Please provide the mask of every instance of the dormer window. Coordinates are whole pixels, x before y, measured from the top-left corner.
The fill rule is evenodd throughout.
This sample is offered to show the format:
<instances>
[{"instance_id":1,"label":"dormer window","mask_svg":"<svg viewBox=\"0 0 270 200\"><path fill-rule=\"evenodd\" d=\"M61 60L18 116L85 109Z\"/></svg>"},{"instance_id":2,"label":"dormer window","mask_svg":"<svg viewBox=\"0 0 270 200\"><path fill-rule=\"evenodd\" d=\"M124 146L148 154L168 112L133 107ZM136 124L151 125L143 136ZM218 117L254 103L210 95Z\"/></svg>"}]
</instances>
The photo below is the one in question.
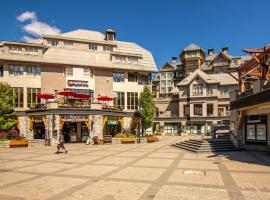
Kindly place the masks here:
<instances>
[{"instance_id":1,"label":"dormer window","mask_svg":"<svg viewBox=\"0 0 270 200\"><path fill-rule=\"evenodd\" d=\"M126 57L124 56L116 56L115 59L116 62L121 63L125 63L126 61Z\"/></svg>"},{"instance_id":2,"label":"dormer window","mask_svg":"<svg viewBox=\"0 0 270 200\"><path fill-rule=\"evenodd\" d=\"M89 49L91 50L95 50L96 52L97 48L97 44L89 44Z\"/></svg>"},{"instance_id":3,"label":"dormer window","mask_svg":"<svg viewBox=\"0 0 270 200\"><path fill-rule=\"evenodd\" d=\"M104 46L103 47L103 51L105 51L112 52L113 51L113 47L112 46L108 46L106 45Z\"/></svg>"},{"instance_id":4,"label":"dormer window","mask_svg":"<svg viewBox=\"0 0 270 200\"><path fill-rule=\"evenodd\" d=\"M190 58L197 57L197 51L188 51L190 52L186 52L187 57Z\"/></svg>"},{"instance_id":5,"label":"dormer window","mask_svg":"<svg viewBox=\"0 0 270 200\"><path fill-rule=\"evenodd\" d=\"M17 54L22 53L22 47L16 46L10 46L9 49L10 53L16 53Z\"/></svg>"},{"instance_id":6,"label":"dormer window","mask_svg":"<svg viewBox=\"0 0 270 200\"><path fill-rule=\"evenodd\" d=\"M67 41L65 41L64 44L65 47L69 48L73 48L73 42Z\"/></svg>"},{"instance_id":7,"label":"dormer window","mask_svg":"<svg viewBox=\"0 0 270 200\"><path fill-rule=\"evenodd\" d=\"M58 46L58 41L54 40L48 40L48 46Z\"/></svg>"},{"instance_id":8,"label":"dormer window","mask_svg":"<svg viewBox=\"0 0 270 200\"><path fill-rule=\"evenodd\" d=\"M34 55L38 55L38 48L36 47L26 47L26 54Z\"/></svg>"},{"instance_id":9,"label":"dormer window","mask_svg":"<svg viewBox=\"0 0 270 200\"><path fill-rule=\"evenodd\" d=\"M128 57L128 63L134 64L138 64L138 58L134 57Z\"/></svg>"}]
</instances>

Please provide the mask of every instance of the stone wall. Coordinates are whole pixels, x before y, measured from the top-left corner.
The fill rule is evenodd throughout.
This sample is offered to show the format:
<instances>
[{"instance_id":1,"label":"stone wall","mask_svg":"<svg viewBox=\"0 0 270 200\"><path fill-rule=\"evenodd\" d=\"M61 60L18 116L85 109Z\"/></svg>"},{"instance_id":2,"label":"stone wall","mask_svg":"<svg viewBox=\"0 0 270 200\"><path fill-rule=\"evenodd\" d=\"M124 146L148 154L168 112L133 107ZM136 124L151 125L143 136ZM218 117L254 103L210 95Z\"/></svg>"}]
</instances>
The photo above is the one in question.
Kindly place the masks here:
<instances>
[{"instance_id":1,"label":"stone wall","mask_svg":"<svg viewBox=\"0 0 270 200\"><path fill-rule=\"evenodd\" d=\"M100 115L93 115L91 120L93 120L93 130L91 130L90 135L91 138L95 137L93 136L103 137L103 129L102 125L103 121L103 117Z\"/></svg>"},{"instance_id":2,"label":"stone wall","mask_svg":"<svg viewBox=\"0 0 270 200\"><path fill-rule=\"evenodd\" d=\"M29 130L29 117L27 116L19 116L19 123L20 131L20 135L27 138L28 139L33 139L33 130Z\"/></svg>"},{"instance_id":3,"label":"stone wall","mask_svg":"<svg viewBox=\"0 0 270 200\"><path fill-rule=\"evenodd\" d=\"M133 117L124 117L124 129L130 129L131 128L132 118Z\"/></svg>"}]
</instances>

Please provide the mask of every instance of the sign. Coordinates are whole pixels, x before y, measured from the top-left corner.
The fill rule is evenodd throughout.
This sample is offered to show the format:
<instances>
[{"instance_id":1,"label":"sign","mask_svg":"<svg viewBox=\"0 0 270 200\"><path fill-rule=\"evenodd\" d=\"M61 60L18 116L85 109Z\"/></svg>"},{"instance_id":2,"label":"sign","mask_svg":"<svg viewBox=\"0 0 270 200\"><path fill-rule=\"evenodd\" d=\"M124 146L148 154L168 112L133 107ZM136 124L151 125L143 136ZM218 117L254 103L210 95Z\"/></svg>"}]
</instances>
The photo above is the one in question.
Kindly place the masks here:
<instances>
[{"instance_id":1,"label":"sign","mask_svg":"<svg viewBox=\"0 0 270 200\"><path fill-rule=\"evenodd\" d=\"M76 80L68 80L67 83L68 86L73 87L88 87L88 81Z\"/></svg>"},{"instance_id":2,"label":"sign","mask_svg":"<svg viewBox=\"0 0 270 200\"><path fill-rule=\"evenodd\" d=\"M118 125L119 123L119 121L117 120L107 120L107 125Z\"/></svg>"},{"instance_id":3,"label":"sign","mask_svg":"<svg viewBox=\"0 0 270 200\"><path fill-rule=\"evenodd\" d=\"M78 116L74 115L63 115L65 116L61 116L61 120L64 122L83 122L87 121L88 117L89 116L82 116L76 115Z\"/></svg>"}]
</instances>

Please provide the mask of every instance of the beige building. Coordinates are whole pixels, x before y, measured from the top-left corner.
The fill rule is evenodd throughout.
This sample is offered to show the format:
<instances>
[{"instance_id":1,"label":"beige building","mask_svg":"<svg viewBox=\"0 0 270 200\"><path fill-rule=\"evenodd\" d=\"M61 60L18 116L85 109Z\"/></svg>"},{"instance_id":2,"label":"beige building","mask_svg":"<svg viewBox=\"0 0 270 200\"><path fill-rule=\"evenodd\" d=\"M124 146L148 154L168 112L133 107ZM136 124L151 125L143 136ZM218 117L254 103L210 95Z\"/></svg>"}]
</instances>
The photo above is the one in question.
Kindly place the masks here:
<instances>
[{"instance_id":1,"label":"beige building","mask_svg":"<svg viewBox=\"0 0 270 200\"><path fill-rule=\"evenodd\" d=\"M151 74L158 71L151 53L135 43L116 40L116 34L113 30L109 29L104 34L96 31L86 30L80 29L58 35L44 35L39 39L26 42L20 42L0 41L0 81L9 83L12 87L17 97L14 103L19 115L19 125L21 133L30 138L42 138L47 137L54 138L61 132L67 135L65 140L72 141L82 141L89 132L102 136L104 134L115 134L125 128L131 128L132 120L137 109L139 96L144 86L151 86ZM74 93L85 93L91 95L91 105L89 101L75 99L71 97L64 97L57 94L63 91L70 91ZM56 97L49 101L49 107L44 108L45 101L36 97L38 93L47 93L52 94ZM108 96L114 99L107 103L97 101L97 97Z\"/></svg>"},{"instance_id":2,"label":"beige building","mask_svg":"<svg viewBox=\"0 0 270 200\"><path fill-rule=\"evenodd\" d=\"M180 61L173 59L171 63L166 63L160 70L160 71L153 81L153 92L155 92L156 112L155 127L156 131L160 131L160 128L166 134L180 134L181 132L192 133L198 133L196 134L211 132L213 125L229 119L229 93L238 88L238 82L231 76L227 72L234 74L237 67L247 59L246 57L231 56L228 52L228 48L222 48L219 52L215 53L213 49L209 49L206 56L204 50L197 45L191 44L185 48L180 54ZM167 75L168 72L175 75L170 79L173 80L173 86L169 89L164 83L169 80L164 79ZM165 85L167 89L161 89Z\"/></svg>"}]
</instances>

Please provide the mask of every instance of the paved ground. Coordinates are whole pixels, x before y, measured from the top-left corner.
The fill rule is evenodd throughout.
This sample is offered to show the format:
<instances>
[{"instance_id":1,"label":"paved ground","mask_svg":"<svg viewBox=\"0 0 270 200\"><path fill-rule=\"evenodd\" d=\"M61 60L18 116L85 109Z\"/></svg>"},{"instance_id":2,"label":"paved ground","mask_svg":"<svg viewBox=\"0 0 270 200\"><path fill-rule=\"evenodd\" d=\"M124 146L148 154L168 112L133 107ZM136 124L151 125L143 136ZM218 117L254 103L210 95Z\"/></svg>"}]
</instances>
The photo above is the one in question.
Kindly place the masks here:
<instances>
[{"instance_id":1,"label":"paved ground","mask_svg":"<svg viewBox=\"0 0 270 200\"><path fill-rule=\"evenodd\" d=\"M69 154L54 154L55 147L32 147L21 149L0 149L0 200L75 200L136 200L152 199L157 200L212 200L227 199L240 200L244 199L251 200L265 200L270 199L270 155L251 152L238 152L215 155L216 154L192 154L170 147L170 143L179 139L179 137L164 137L162 141L151 144L139 144L88 146L84 144L73 144L67 145Z\"/></svg>"}]
</instances>

